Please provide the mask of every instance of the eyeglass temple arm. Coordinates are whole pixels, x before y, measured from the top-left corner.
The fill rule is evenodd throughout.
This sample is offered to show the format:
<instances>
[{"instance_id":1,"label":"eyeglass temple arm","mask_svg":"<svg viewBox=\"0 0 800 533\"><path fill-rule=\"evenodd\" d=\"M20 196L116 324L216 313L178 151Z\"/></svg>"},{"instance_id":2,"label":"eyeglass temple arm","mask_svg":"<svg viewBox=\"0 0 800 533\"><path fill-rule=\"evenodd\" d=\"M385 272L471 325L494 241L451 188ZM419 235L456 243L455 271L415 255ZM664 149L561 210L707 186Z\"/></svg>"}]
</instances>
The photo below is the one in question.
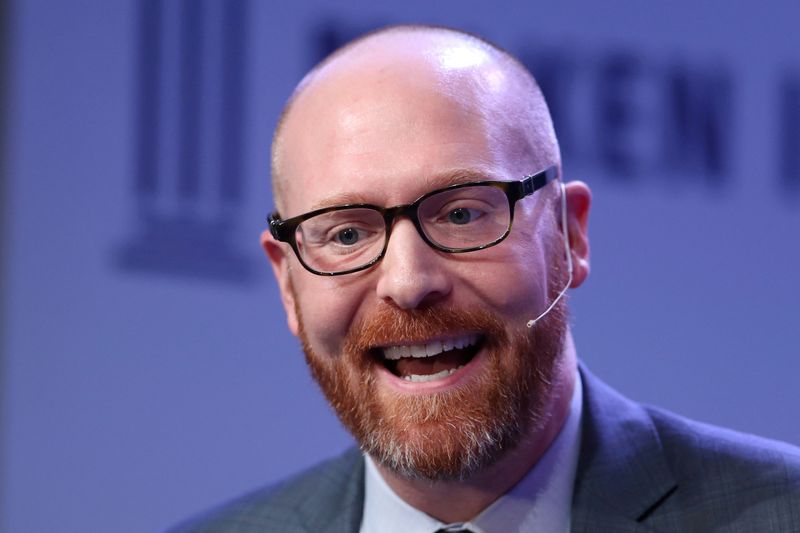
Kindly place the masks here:
<instances>
[{"instance_id":1,"label":"eyeglass temple arm","mask_svg":"<svg viewBox=\"0 0 800 533\"><path fill-rule=\"evenodd\" d=\"M557 169L554 165L543 171L533 175L527 176L522 180L523 196L528 196L547 185L549 183L557 178Z\"/></svg>"}]
</instances>

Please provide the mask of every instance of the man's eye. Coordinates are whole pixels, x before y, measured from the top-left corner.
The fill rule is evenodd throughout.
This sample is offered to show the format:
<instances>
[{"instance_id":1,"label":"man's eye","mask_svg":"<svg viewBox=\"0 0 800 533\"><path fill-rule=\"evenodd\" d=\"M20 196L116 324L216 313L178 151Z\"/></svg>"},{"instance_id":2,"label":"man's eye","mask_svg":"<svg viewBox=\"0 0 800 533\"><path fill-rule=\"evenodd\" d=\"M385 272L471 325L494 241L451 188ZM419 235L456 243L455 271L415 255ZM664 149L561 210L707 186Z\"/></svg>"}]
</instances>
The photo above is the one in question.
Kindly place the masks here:
<instances>
[{"instance_id":1,"label":"man's eye","mask_svg":"<svg viewBox=\"0 0 800 533\"><path fill-rule=\"evenodd\" d=\"M358 230L354 228L346 228L337 232L335 239L338 243L345 245L352 245L357 243L360 237Z\"/></svg>"},{"instance_id":2,"label":"man's eye","mask_svg":"<svg viewBox=\"0 0 800 533\"><path fill-rule=\"evenodd\" d=\"M450 222L457 225L462 225L467 224L473 220L481 215L477 210L465 208L457 208L450 211L447 216L449 221Z\"/></svg>"}]
</instances>

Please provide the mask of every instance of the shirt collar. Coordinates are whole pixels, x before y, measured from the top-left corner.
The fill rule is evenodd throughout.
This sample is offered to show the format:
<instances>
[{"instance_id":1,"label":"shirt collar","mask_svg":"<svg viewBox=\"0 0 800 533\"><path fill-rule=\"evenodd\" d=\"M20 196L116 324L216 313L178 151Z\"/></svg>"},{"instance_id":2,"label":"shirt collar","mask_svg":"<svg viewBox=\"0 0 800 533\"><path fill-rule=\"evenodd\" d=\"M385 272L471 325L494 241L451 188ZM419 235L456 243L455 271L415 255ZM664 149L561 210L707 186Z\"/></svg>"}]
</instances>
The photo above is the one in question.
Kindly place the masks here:
<instances>
[{"instance_id":1,"label":"shirt collar","mask_svg":"<svg viewBox=\"0 0 800 533\"><path fill-rule=\"evenodd\" d=\"M572 495L579 453L582 409L582 387L580 375L576 370L576 379L567 419L555 440L534 467L509 491L473 519L462 526L476 533L509 533L535 530L569 533ZM438 529L454 524L445 524L414 508L399 497L388 485L380 474L371 458L365 454L365 491L364 510L360 533L432 533Z\"/></svg>"}]
</instances>

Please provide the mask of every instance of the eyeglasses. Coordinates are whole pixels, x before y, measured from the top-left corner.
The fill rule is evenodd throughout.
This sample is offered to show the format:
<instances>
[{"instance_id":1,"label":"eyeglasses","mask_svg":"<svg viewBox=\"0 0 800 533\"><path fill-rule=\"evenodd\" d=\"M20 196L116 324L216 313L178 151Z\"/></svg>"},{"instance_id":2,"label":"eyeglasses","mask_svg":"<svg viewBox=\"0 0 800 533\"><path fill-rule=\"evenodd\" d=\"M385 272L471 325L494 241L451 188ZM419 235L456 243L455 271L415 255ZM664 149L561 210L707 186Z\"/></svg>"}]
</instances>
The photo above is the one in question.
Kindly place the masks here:
<instances>
[{"instance_id":1,"label":"eyeglasses","mask_svg":"<svg viewBox=\"0 0 800 533\"><path fill-rule=\"evenodd\" d=\"M454 185L427 193L410 204L385 208L368 204L352 204L322 208L283 221L277 212L270 215L268 220L271 233L276 240L289 243L301 264L310 272L324 276L344 275L367 269L381 260L386 251L394 220L400 216L409 218L424 241L434 249L448 253L463 253L485 249L498 244L506 238L511 230L516 202L542 188L557 178L557 167L548 168L516 182L482 181Z\"/></svg>"}]
</instances>

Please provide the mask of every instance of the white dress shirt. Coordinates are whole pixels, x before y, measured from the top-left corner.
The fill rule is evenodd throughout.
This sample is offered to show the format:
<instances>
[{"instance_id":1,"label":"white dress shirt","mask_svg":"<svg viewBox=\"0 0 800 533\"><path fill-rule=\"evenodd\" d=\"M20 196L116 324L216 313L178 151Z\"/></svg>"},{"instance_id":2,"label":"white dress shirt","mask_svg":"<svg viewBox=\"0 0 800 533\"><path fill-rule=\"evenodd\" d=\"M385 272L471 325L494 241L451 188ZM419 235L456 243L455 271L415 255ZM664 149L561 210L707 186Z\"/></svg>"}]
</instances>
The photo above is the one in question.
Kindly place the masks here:
<instances>
[{"instance_id":1,"label":"white dress shirt","mask_svg":"<svg viewBox=\"0 0 800 533\"><path fill-rule=\"evenodd\" d=\"M445 524L414 508L400 498L385 482L371 458L366 454L364 513L359 533L433 533L440 528L459 526L466 528L475 533L568 533L570 529L570 512L580 444L580 424L582 412L582 388L580 376L576 371L576 379L568 415L563 427L549 448L532 469L509 491L471 520L462 524Z\"/></svg>"}]
</instances>

